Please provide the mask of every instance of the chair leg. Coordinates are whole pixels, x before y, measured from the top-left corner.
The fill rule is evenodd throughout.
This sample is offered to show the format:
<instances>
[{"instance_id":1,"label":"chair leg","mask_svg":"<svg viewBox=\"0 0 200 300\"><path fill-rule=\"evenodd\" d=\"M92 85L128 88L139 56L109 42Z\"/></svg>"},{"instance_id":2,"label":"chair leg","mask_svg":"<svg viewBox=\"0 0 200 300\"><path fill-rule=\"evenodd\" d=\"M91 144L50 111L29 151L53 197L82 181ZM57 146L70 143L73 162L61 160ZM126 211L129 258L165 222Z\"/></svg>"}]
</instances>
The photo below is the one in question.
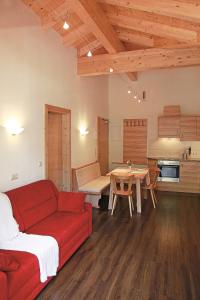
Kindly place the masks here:
<instances>
[{"instance_id":1,"label":"chair leg","mask_svg":"<svg viewBox=\"0 0 200 300\"><path fill-rule=\"evenodd\" d=\"M154 198L156 203L158 203L157 198L155 192L155 190L153 190L153 192Z\"/></svg>"},{"instance_id":2,"label":"chair leg","mask_svg":"<svg viewBox=\"0 0 200 300\"><path fill-rule=\"evenodd\" d=\"M150 192L153 205L154 209L156 207L155 204L153 192L152 188L151 190L150 188Z\"/></svg>"},{"instance_id":3,"label":"chair leg","mask_svg":"<svg viewBox=\"0 0 200 300\"><path fill-rule=\"evenodd\" d=\"M113 215L115 207L116 207L117 197L117 195L114 195L114 198L112 208L111 215Z\"/></svg>"},{"instance_id":4,"label":"chair leg","mask_svg":"<svg viewBox=\"0 0 200 300\"><path fill-rule=\"evenodd\" d=\"M132 209L131 196L128 196L129 204L130 217L132 218Z\"/></svg>"},{"instance_id":5,"label":"chair leg","mask_svg":"<svg viewBox=\"0 0 200 300\"><path fill-rule=\"evenodd\" d=\"M133 212L134 210L133 197L131 197L132 210Z\"/></svg>"}]
</instances>

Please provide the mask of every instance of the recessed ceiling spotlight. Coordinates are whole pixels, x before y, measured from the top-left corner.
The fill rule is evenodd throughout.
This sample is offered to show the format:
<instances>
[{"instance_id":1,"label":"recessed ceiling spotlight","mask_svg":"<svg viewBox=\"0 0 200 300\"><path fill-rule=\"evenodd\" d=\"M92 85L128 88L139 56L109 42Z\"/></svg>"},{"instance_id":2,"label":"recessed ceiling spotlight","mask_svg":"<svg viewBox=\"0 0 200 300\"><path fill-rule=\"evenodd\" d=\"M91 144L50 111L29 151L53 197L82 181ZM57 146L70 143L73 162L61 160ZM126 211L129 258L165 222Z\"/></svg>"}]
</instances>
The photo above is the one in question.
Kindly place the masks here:
<instances>
[{"instance_id":1,"label":"recessed ceiling spotlight","mask_svg":"<svg viewBox=\"0 0 200 300\"><path fill-rule=\"evenodd\" d=\"M92 57L92 52L89 50L87 54L88 57Z\"/></svg>"},{"instance_id":2,"label":"recessed ceiling spotlight","mask_svg":"<svg viewBox=\"0 0 200 300\"><path fill-rule=\"evenodd\" d=\"M128 93L129 94L133 93L132 92L129 88Z\"/></svg>"},{"instance_id":3,"label":"recessed ceiling spotlight","mask_svg":"<svg viewBox=\"0 0 200 300\"><path fill-rule=\"evenodd\" d=\"M67 30L70 28L70 25L65 21L63 25L63 27L66 31Z\"/></svg>"},{"instance_id":4,"label":"recessed ceiling spotlight","mask_svg":"<svg viewBox=\"0 0 200 300\"><path fill-rule=\"evenodd\" d=\"M109 69L110 73L113 73L114 69L113 71L113 68L111 68Z\"/></svg>"}]
</instances>

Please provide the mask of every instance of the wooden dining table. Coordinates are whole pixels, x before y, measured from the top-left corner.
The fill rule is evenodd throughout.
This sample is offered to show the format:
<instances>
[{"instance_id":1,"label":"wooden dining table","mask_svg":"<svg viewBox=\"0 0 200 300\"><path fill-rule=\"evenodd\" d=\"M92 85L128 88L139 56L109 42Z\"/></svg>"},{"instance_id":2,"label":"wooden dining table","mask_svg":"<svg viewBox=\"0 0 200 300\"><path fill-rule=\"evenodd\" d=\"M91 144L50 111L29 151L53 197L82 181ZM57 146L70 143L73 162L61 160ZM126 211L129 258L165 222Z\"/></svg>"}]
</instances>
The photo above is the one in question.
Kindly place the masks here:
<instances>
[{"instance_id":1,"label":"wooden dining table","mask_svg":"<svg viewBox=\"0 0 200 300\"><path fill-rule=\"evenodd\" d=\"M137 208L137 212L140 213L141 213L141 183L145 181L147 185L150 184L149 169L147 168L124 168L120 167L122 168L117 168L108 173L107 176L109 176L113 173L121 175L125 175L129 176L130 175L134 175L134 182L136 186L136 192ZM113 195L112 183L111 185L110 183L109 205L109 209L112 209Z\"/></svg>"}]
</instances>

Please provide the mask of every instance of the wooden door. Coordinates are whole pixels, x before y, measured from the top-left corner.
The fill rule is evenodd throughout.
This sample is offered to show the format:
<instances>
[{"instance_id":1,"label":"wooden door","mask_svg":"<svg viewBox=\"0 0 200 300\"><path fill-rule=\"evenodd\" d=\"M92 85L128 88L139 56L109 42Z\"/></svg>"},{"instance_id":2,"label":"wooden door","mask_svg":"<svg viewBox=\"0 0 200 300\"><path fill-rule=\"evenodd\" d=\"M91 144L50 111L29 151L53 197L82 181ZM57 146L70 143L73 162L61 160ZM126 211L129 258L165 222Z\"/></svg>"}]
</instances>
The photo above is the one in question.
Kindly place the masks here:
<instances>
[{"instance_id":1,"label":"wooden door","mask_svg":"<svg viewBox=\"0 0 200 300\"><path fill-rule=\"evenodd\" d=\"M172 137L177 138L175 137L180 137L180 117L178 116L161 116L159 117L158 118L158 137Z\"/></svg>"},{"instance_id":2,"label":"wooden door","mask_svg":"<svg viewBox=\"0 0 200 300\"><path fill-rule=\"evenodd\" d=\"M98 160L100 164L101 174L101 175L105 175L108 173L109 167L109 121L106 119L99 117L98 116L97 133L97 145L98 151L97 149L98 155Z\"/></svg>"},{"instance_id":3,"label":"wooden door","mask_svg":"<svg viewBox=\"0 0 200 300\"><path fill-rule=\"evenodd\" d=\"M52 180L60 192L61 191L71 191L71 131L70 127L71 121L71 115L69 110L64 109L48 105L46 105L46 126L45 130L46 148L46 178Z\"/></svg>"},{"instance_id":4,"label":"wooden door","mask_svg":"<svg viewBox=\"0 0 200 300\"><path fill-rule=\"evenodd\" d=\"M181 119L180 128L181 126L181 132L180 139L184 141L195 141L197 138L197 117L195 116L182 116Z\"/></svg>"},{"instance_id":5,"label":"wooden door","mask_svg":"<svg viewBox=\"0 0 200 300\"><path fill-rule=\"evenodd\" d=\"M147 162L147 120L145 119L126 119L124 120L123 129L123 161L126 162L130 160L135 164L146 164Z\"/></svg>"}]
</instances>

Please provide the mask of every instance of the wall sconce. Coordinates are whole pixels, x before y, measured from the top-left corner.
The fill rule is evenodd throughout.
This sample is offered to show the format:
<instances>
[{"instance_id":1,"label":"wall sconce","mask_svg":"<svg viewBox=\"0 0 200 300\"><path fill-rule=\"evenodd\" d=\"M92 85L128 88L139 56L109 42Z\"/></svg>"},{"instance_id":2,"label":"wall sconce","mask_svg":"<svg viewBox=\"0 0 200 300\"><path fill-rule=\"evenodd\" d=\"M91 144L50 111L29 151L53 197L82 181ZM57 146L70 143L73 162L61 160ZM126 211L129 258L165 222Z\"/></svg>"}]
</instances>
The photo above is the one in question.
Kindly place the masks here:
<instances>
[{"instance_id":1,"label":"wall sconce","mask_svg":"<svg viewBox=\"0 0 200 300\"><path fill-rule=\"evenodd\" d=\"M4 126L11 135L17 135L23 132L24 130L24 128L19 125L18 122L14 121L15 120L11 120L7 122Z\"/></svg>"},{"instance_id":2,"label":"wall sconce","mask_svg":"<svg viewBox=\"0 0 200 300\"><path fill-rule=\"evenodd\" d=\"M83 136L87 135L89 133L88 129L87 129L83 127L82 127L78 130L80 131L80 135Z\"/></svg>"}]
</instances>

